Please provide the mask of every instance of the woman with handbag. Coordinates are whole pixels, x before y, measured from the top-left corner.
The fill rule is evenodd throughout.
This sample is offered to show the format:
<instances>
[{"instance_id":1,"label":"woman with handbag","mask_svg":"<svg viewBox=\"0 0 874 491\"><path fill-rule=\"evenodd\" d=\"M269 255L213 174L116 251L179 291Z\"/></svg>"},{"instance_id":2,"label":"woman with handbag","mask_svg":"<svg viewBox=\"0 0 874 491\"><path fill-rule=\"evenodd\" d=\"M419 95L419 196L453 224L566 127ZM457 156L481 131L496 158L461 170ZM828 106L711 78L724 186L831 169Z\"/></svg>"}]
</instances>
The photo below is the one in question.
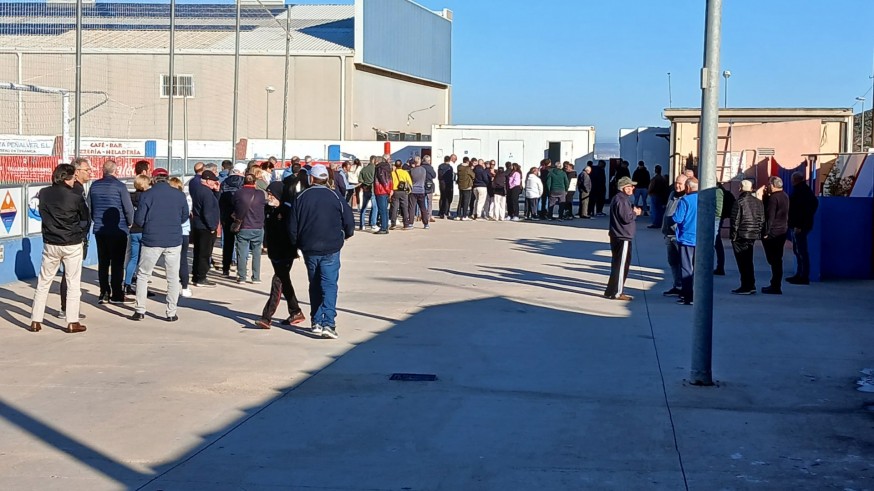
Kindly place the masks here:
<instances>
[{"instance_id":1,"label":"woman with handbag","mask_svg":"<svg viewBox=\"0 0 874 491\"><path fill-rule=\"evenodd\" d=\"M264 230L266 198L265 193L256 187L258 179L255 174L247 174L242 188L233 194L232 232L236 232L235 248L236 246L238 283L246 282L260 284L261 249L264 236ZM248 260L251 252L252 258L252 276L248 276Z\"/></svg>"}]
</instances>

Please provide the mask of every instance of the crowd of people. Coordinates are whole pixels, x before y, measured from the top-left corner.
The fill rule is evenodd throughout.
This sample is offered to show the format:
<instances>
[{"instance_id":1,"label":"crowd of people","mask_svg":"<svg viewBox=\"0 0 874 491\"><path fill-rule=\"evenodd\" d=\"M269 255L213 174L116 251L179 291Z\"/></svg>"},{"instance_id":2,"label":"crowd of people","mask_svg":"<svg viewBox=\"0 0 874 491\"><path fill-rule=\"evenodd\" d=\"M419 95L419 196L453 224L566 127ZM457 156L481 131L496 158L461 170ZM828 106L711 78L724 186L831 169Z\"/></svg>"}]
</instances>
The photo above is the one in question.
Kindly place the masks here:
<instances>
[{"instance_id":1,"label":"crowd of people","mask_svg":"<svg viewBox=\"0 0 874 491\"><path fill-rule=\"evenodd\" d=\"M793 173L792 178L792 196L787 196L781 177L771 176L765 185L754 191L754 181L742 180L738 197L720 183L715 190L716 210L714 228L715 265L713 275L725 276L725 258L721 228L725 220L729 220L729 236L739 272L740 286L730 292L737 295L749 295L757 293L754 263L754 246L756 241L761 241L771 272L769 284L760 289L762 294L779 295L783 293L783 259L786 241L791 239L796 260L796 273L784 280L793 285L807 285L810 281L810 262L807 237L813 227L818 201L802 173ZM610 299L628 301L633 298L623 291L631 260L631 243L634 237L637 218L645 212L643 207L637 206L639 196L649 194L653 220L649 228L661 228L667 249L667 262L671 272L672 286L663 295L677 298L677 304L692 305L694 301L694 269L697 240L699 183L691 169L675 178L674 189L667 194L660 193L661 185L654 187L652 183L661 176L658 172L647 186L647 194L637 191L643 188L637 174L643 166L642 162L633 179L625 174L617 179L617 192L610 203L611 276L604 296Z\"/></svg>"},{"instance_id":2,"label":"crowd of people","mask_svg":"<svg viewBox=\"0 0 874 491\"><path fill-rule=\"evenodd\" d=\"M178 298L193 296L192 288L209 289L218 285L208 277L212 268L236 283L261 284L261 253L266 253L273 270L269 295L256 325L268 330L284 296L289 313L281 323L295 327L306 320L289 276L294 260L302 257L308 272L311 332L325 338L336 339L336 304L341 248L357 227L352 207L358 209L358 229L386 235L391 230L411 230L417 221L427 230L436 219L518 221L591 219L604 216L605 199L610 195L609 222L611 273L604 296L616 300L633 300L623 289L631 263L631 247L641 215L664 235L672 284L664 296L676 296L680 304L692 305L698 205L698 181L690 169L670 183L657 164L652 175L641 161L632 175L625 161L608 174L605 161L589 162L578 175L572 163L544 160L524 174L519 163L508 162L500 166L494 161L448 155L435 171L428 155L403 162L386 155L341 163L336 169L295 157L286 169L277 169L274 157L263 163L223 161L221 165L197 163L189 183L143 161L136 163L132 193L116 176L117 164L109 159L103 164L103 177L85 188L91 178L91 163L83 157L54 169L51 185L39 193L39 209L43 224L44 249L29 330L41 331L49 288L59 269L63 268L59 317L67 321L67 333L85 332L80 309L82 264L87 254L89 232L93 230L98 258L99 304L134 304L131 321L145 320L152 272L162 258L167 278L165 321L177 321ZM719 231L724 220L729 220L729 235L740 275L740 286L731 293L745 295L756 293L753 252L755 242L761 239L771 271L770 284L760 290L766 294L782 294L784 243L791 239L798 264L796 274L785 281L808 285L810 270L806 236L812 228L818 201L801 174L794 174L791 199L784 193L782 179L772 176L767 184L754 192L752 181L742 181L738 198L720 184L716 191L715 275L725 275L725 255ZM221 262L212 259L216 240L221 240ZM432 212L433 196L439 188L438 210ZM459 194L453 216L456 188ZM193 252L189 271L189 246Z\"/></svg>"}]
</instances>

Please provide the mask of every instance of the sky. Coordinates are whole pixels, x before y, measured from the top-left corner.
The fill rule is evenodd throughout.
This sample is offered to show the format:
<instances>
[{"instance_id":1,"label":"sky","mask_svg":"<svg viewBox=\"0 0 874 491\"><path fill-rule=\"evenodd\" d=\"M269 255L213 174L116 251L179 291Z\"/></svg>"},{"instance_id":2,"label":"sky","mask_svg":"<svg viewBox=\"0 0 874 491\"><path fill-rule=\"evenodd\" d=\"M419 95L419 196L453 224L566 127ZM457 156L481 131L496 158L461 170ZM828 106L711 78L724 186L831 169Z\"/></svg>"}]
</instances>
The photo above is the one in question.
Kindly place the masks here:
<instances>
[{"instance_id":1,"label":"sky","mask_svg":"<svg viewBox=\"0 0 874 491\"><path fill-rule=\"evenodd\" d=\"M595 125L597 141L617 141L619 128L665 125L661 111L669 106L668 72L671 80L672 107L700 107L700 70L703 63L704 0L418 0L430 10L453 10L452 124ZM724 0L723 5L723 31L720 72L729 69L728 98L729 107L853 107L860 110L856 97L865 96L868 109L874 99L871 76L874 71L874 0ZM350 0L297 0L293 3L354 3ZM185 3L227 3L221 0L189 0ZM724 87L720 87L720 105L724 104Z\"/></svg>"}]
</instances>

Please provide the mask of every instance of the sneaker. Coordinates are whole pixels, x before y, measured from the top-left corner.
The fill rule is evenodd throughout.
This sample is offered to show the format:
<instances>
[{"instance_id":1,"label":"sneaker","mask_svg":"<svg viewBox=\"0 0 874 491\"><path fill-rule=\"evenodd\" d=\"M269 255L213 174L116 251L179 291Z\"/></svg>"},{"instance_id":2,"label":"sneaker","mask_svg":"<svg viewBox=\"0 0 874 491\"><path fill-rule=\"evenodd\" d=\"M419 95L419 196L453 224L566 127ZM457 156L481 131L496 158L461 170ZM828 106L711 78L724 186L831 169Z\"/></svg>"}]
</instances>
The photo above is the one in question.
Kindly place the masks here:
<instances>
[{"instance_id":1,"label":"sneaker","mask_svg":"<svg viewBox=\"0 0 874 491\"><path fill-rule=\"evenodd\" d=\"M371 231L376 232L380 230L381 229L377 226L372 226L371 229Z\"/></svg>"},{"instance_id":2,"label":"sneaker","mask_svg":"<svg viewBox=\"0 0 874 491\"><path fill-rule=\"evenodd\" d=\"M176 315L172 315L174 316L169 316L165 318L165 321L170 322L175 322L179 320L178 316Z\"/></svg>"},{"instance_id":3,"label":"sneaker","mask_svg":"<svg viewBox=\"0 0 874 491\"><path fill-rule=\"evenodd\" d=\"M110 298L109 294L101 294L98 298L98 304L102 305L110 302Z\"/></svg>"},{"instance_id":4,"label":"sneaker","mask_svg":"<svg viewBox=\"0 0 874 491\"><path fill-rule=\"evenodd\" d=\"M323 326L322 326L318 324L313 324L311 330L312 333L316 335L322 335L323 331Z\"/></svg>"},{"instance_id":5,"label":"sneaker","mask_svg":"<svg viewBox=\"0 0 874 491\"><path fill-rule=\"evenodd\" d=\"M411 225L407 226L406 226L402 229L407 231L409 230L413 230L414 227Z\"/></svg>"},{"instance_id":6,"label":"sneaker","mask_svg":"<svg viewBox=\"0 0 874 491\"><path fill-rule=\"evenodd\" d=\"M663 296L669 297L674 296L678 296L683 292L679 289L674 287L667 291L663 292Z\"/></svg>"},{"instance_id":7,"label":"sneaker","mask_svg":"<svg viewBox=\"0 0 874 491\"><path fill-rule=\"evenodd\" d=\"M261 284L261 280L259 279L253 279L248 282L255 285L259 285Z\"/></svg>"},{"instance_id":8,"label":"sneaker","mask_svg":"<svg viewBox=\"0 0 874 491\"><path fill-rule=\"evenodd\" d=\"M323 326L321 334L322 338L329 339L337 339L338 335L335 330L336 329L332 326Z\"/></svg>"},{"instance_id":9,"label":"sneaker","mask_svg":"<svg viewBox=\"0 0 874 491\"><path fill-rule=\"evenodd\" d=\"M271 323L270 319L259 319L259 320L255 322L256 326L260 328L261 329L270 329L271 327Z\"/></svg>"},{"instance_id":10,"label":"sneaker","mask_svg":"<svg viewBox=\"0 0 874 491\"><path fill-rule=\"evenodd\" d=\"M280 322L283 325L296 325L302 323L306 318L302 312L299 312Z\"/></svg>"},{"instance_id":11,"label":"sneaker","mask_svg":"<svg viewBox=\"0 0 874 491\"><path fill-rule=\"evenodd\" d=\"M469 221L472 219L468 217L464 217L460 219L463 221Z\"/></svg>"},{"instance_id":12,"label":"sneaker","mask_svg":"<svg viewBox=\"0 0 874 491\"><path fill-rule=\"evenodd\" d=\"M139 313L135 312L129 316L129 319L135 321L140 321L145 319L145 314L143 313Z\"/></svg>"},{"instance_id":13,"label":"sneaker","mask_svg":"<svg viewBox=\"0 0 874 491\"><path fill-rule=\"evenodd\" d=\"M57 318L61 319L65 319L66 317L66 312L63 310L58 310L57 314ZM86 315L80 312L79 317L80 320L85 319Z\"/></svg>"},{"instance_id":14,"label":"sneaker","mask_svg":"<svg viewBox=\"0 0 874 491\"><path fill-rule=\"evenodd\" d=\"M188 298L192 297L193 294L191 290L187 288L180 290L180 296L183 298Z\"/></svg>"},{"instance_id":15,"label":"sneaker","mask_svg":"<svg viewBox=\"0 0 874 491\"><path fill-rule=\"evenodd\" d=\"M134 304L135 302L136 301L127 297L120 297L122 298L110 299L109 303L114 304Z\"/></svg>"},{"instance_id":16,"label":"sneaker","mask_svg":"<svg viewBox=\"0 0 874 491\"><path fill-rule=\"evenodd\" d=\"M208 280L204 280L204 281L197 283L192 283L192 287L193 286L200 288L214 288L218 285L217 284Z\"/></svg>"},{"instance_id":17,"label":"sneaker","mask_svg":"<svg viewBox=\"0 0 874 491\"><path fill-rule=\"evenodd\" d=\"M756 293L756 292L755 288L749 289L742 288L738 288L730 291L732 292L730 293L737 295L751 295Z\"/></svg>"},{"instance_id":18,"label":"sneaker","mask_svg":"<svg viewBox=\"0 0 874 491\"><path fill-rule=\"evenodd\" d=\"M430 227L427 223L425 226L424 224L424 229L430 229Z\"/></svg>"},{"instance_id":19,"label":"sneaker","mask_svg":"<svg viewBox=\"0 0 874 491\"><path fill-rule=\"evenodd\" d=\"M382 235L390 234L388 230L380 230L376 232L375 233L375 234Z\"/></svg>"},{"instance_id":20,"label":"sneaker","mask_svg":"<svg viewBox=\"0 0 874 491\"><path fill-rule=\"evenodd\" d=\"M782 295L782 290L778 288L774 288L770 286L769 286L761 288L761 292L764 294Z\"/></svg>"}]
</instances>

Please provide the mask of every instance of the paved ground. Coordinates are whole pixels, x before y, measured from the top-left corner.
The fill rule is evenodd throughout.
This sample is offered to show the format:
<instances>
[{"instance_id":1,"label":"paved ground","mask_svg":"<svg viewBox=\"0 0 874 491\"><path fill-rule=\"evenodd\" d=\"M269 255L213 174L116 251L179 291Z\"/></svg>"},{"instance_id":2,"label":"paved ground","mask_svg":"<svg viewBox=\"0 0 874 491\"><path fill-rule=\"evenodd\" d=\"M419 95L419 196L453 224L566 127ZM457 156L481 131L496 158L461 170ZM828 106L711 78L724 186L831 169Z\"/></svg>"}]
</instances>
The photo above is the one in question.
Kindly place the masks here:
<instances>
[{"instance_id":1,"label":"paved ground","mask_svg":"<svg viewBox=\"0 0 874 491\"><path fill-rule=\"evenodd\" d=\"M874 366L873 282L831 283L786 288L784 297L734 297L727 293L738 281L731 259L727 278L717 278L714 372L720 387L696 388L683 383L689 372L692 311L660 296L665 287L663 246L658 233L641 227L630 286L637 299L627 304L600 298L609 268L604 220L572 223L436 223L431 230L356 236L343 252L338 341L312 339L303 331L250 329L266 295L256 287L227 284L182 301L179 323L126 321L129 307L97 307L93 273L85 295L88 333L71 336L50 327L37 335L24 330L32 292L31 284L6 285L0 295L0 426L0 489L81 490L122 489L173 490L383 489L387 490L630 489L874 489L874 414L863 409L874 397L853 390L859 369ZM394 372L436 373L437 382L394 382L387 379ZM296 265L293 277L305 300L305 277ZM760 282L766 277L758 250Z\"/></svg>"}]
</instances>

